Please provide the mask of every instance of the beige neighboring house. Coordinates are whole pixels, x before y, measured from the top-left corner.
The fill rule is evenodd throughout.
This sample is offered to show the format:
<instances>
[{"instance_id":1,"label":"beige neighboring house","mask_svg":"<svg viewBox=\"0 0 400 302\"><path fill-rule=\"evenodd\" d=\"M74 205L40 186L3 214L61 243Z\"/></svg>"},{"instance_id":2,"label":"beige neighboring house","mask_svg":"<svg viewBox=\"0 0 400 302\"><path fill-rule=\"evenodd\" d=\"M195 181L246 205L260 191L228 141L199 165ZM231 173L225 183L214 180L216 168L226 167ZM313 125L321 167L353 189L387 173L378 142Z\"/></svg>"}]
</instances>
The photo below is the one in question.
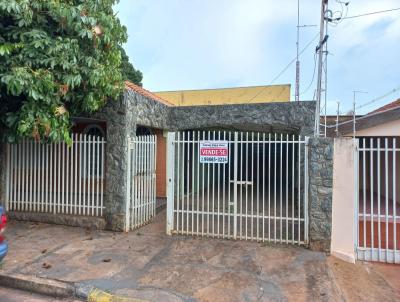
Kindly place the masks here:
<instances>
[{"instance_id":1,"label":"beige neighboring house","mask_svg":"<svg viewBox=\"0 0 400 302\"><path fill-rule=\"evenodd\" d=\"M354 143L356 147L354 154L350 149L334 169L338 170L353 165L358 172L355 183L351 187L346 186L352 183L352 170L348 171L347 175L342 175L342 179L336 178L336 188L342 188L342 195L334 201L342 206L336 210L336 221L342 221L347 212L352 214L353 200L359 200L355 210L358 211L356 224L358 229L356 238L357 244L356 259L371 261L381 261L393 263L400 263L400 150L400 99L396 100L365 115L356 117L355 132L353 118L349 116L339 116L338 128L336 132L336 118L331 117L327 134L334 137L354 137L358 140ZM346 231L341 228L342 233L336 232L340 238L336 242L339 254L343 251L343 232ZM351 244L343 259L355 259L351 254ZM341 152L339 144L336 152ZM351 229L351 225L346 228ZM352 191L355 195L353 198Z\"/></svg>"},{"instance_id":2,"label":"beige neighboring house","mask_svg":"<svg viewBox=\"0 0 400 302\"><path fill-rule=\"evenodd\" d=\"M177 106L190 106L213 105L239 104L258 103L265 103L286 102L290 102L290 84L285 84L283 85L268 85L260 86L238 87L227 88L205 89L188 90L166 91L154 92L155 95Z\"/></svg>"},{"instance_id":3,"label":"beige neighboring house","mask_svg":"<svg viewBox=\"0 0 400 302\"><path fill-rule=\"evenodd\" d=\"M355 137L393 137L400 136L400 98L375 110L365 115L356 117L356 130ZM351 116L341 116L340 119L338 129L338 134L336 134L335 127L335 121L336 117L331 116L328 123L330 127L328 130L328 136L353 136L353 120Z\"/></svg>"}]
</instances>

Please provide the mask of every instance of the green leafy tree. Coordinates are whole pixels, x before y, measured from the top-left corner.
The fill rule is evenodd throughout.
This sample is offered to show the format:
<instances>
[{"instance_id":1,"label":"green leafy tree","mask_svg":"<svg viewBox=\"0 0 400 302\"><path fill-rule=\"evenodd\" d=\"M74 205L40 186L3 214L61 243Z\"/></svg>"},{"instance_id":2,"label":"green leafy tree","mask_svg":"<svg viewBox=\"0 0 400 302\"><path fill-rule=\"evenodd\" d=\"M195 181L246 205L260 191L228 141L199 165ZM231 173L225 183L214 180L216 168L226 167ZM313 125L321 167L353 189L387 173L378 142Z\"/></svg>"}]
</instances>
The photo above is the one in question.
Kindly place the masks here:
<instances>
[{"instance_id":1,"label":"green leafy tree","mask_svg":"<svg viewBox=\"0 0 400 302\"><path fill-rule=\"evenodd\" d=\"M121 60L120 45L127 40L126 29L115 15L112 8L116 1L112 0L0 0L0 111L2 124L6 131L5 136L9 142L14 142L20 137L32 137L38 141L70 141L71 116L80 113L97 111L107 100L118 98L123 88L123 79L120 68Z\"/></svg>"},{"instance_id":2,"label":"green leafy tree","mask_svg":"<svg viewBox=\"0 0 400 302\"><path fill-rule=\"evenodd\" d=\"M142 86L142 82L143 76L141 71L135 69L131 63L129 62L129 58L126 54L125 50L121 47L120 46L121 58L121 71L123 79L130 81L140 86Z\"/></svg>"}]
</instances>

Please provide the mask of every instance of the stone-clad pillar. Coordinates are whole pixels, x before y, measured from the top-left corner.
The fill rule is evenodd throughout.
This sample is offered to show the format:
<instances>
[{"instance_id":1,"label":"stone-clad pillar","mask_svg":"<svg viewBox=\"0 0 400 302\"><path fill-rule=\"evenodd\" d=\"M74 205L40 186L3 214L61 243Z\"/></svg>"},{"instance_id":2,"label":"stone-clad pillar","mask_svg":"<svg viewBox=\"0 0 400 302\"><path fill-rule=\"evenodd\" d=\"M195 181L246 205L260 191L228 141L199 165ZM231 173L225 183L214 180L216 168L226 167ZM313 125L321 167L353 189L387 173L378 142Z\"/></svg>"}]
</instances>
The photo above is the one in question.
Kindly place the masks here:
<instances>
[{"instance_id":1,"label":"stone-clad pillar","mask_svg":"<svg viewBox=\"0 0 400 302\"><path fill-rule=\"evenodd\" d=\"M309 159L308 163L309 169L309 240L310 248L317 251L330 252L332 224L332 200L333 168L333 138L309 138Z\"/></svg>"},{"instance_id":2,"label":"stone-clad pillar","mask_svg":"<svg viewBox=\"0 0 400 302\"><path fill-rule=\"evenodd\" d=\"M107 139L105 155L106 162L104 208L105 206L105 217L108 229L115 231L125 231L125 225L126 203L127 192L126 190L127 178L128 135L132 135L132 131L134 131L133 119L133 115L132 111L128 110L126 94L125 93L121 100L115 101L109 101L105 107L100 112L96 113L95 117L107 121Z\"/></svg>"}]
</instances>

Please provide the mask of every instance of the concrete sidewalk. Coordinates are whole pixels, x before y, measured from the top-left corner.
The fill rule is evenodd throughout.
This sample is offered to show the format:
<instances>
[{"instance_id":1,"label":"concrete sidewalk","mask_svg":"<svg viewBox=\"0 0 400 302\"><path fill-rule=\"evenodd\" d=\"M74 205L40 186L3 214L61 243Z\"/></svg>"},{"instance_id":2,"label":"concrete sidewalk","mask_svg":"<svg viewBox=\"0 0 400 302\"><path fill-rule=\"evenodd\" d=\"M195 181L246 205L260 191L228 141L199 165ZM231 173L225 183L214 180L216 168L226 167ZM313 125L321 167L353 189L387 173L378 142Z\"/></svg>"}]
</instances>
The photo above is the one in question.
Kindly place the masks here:
<instances>
[{"instance_id":1,"label":"concrete sidewalk","mask_svg":"<svg viewBox=\"0 0 400 302\"><path fill-rule=\"evenodd\" d=\"M6 231L6 236L11 248L2 266L2 273L34 275L40 277L78 283L83 286L93 286L113 293L150 301L319 301L370 301L374 300L393 301L400 299L400 266L359 263L355 265L345 263L337 259L299 247L261 244L261 243L175 236L169 237L165 235L165 210L158 215L153 223L133 232L127 233L116 233L104 231L92 231L79 228L33 223L11 221Z\"/></svg>"}]
</instances>

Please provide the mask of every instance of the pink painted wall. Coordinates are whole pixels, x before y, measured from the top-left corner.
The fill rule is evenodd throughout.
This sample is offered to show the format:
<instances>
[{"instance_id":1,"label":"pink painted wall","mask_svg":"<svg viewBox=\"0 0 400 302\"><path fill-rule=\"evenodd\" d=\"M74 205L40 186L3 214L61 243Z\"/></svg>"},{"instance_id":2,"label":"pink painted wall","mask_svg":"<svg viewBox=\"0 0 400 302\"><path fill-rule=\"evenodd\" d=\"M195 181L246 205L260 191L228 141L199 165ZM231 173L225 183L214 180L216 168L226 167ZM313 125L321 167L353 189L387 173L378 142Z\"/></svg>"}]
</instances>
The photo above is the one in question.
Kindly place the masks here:
<instances>
[{"instance_id":1,"label":"pink painted wall","mask_svg":"<svg viewBox=\"0 0 400 302\"><path fill-rule=\"evenodd\" d=\"M357 233L356 222L355 196L356 188L354 151L357 143L351 138L335 138L334 143L333 179L332 221L332 229L331 254L346 261L354 263L355 258L356 231Z\"/></svg>"}]
</instances>

